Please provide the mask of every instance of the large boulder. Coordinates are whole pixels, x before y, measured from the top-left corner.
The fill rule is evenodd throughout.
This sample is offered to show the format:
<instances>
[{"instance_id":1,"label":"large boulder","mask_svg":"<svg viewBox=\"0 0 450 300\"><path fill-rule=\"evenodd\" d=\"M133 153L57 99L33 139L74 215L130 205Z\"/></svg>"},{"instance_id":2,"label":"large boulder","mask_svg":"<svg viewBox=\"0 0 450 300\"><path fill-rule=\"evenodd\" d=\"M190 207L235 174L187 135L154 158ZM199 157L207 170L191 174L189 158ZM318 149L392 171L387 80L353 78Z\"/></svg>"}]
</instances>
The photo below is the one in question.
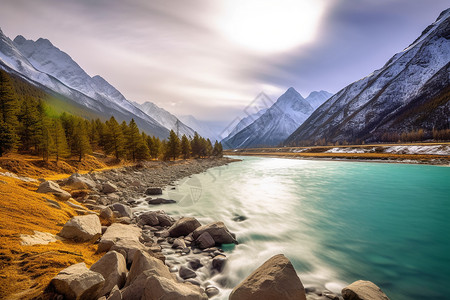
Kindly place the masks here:
<instances>
[{"instance_id":1,"label":"large boulder","mask_svg":"<svg viewBox=\"0 0 450 300\"><path fill-rule=\"evenodd\" d=\"M108 206L113 212L115 217L118 218L127 217L131 219L133 216L133 214L131 209L129 206L119 203L115 203L109 206Z\"/></svg>"},{"instance_id":2,"label":"large boulder","mask_svg":"<svg viewBox=\"0 0 450 300\"><path fill-rule=\"evenodd\" d=\"M158 225L163 226L170 226L174 224L175 220L164 212L165 211L149 211L139 215L138 220L139 220L139 224L144 225L154 226Z\"/></svg>"},{"instance_id":3,"label":"large boulder","mask_svg":"<svg viewBox=\"0 0 450 300\"><path fill-rule=\"evenodd\" d=\"M191 217L183 217L178 220L168 229L170 236L174 237L185 236L189 234L201 226L200 222L196 219Z\"/></svg>"},{"instance_id":4,"label":"large boulder","mask_svg":"<svg viewBox=\"0 0 450 300\"><path fill-rule=\"evenodd\" d=\"M256 270L237 286L232 291L229 298L231 300L276 300L280 299L287 300L306 300L305 289L290 261L283 255L280 254L272 257Z\"/></svg>"},{"instance_id":5,"label":"large boulder","mask_svg":"<svg viewBox=\"0 0 450 300\"><path fill-rule=\"evenodd\" d=\"M102 188L102 192L106 194L108 194L113 193L118 191L118 190L117 186L113 184L108 181L108 182L103 183Z\"/></svg>"},{"instance_id":6,"label":"large boulder","mask_svg":"<svg viewBox=\"0 0 450 300\"><path fill-rule=\"evenodd\" d=\"M360 280L354 282L348 286L342 289L342 295L345 300L390 300L387 296L378 286L371 282L367 281Z\"/></svg>"},{"instance_id":7,"label":"large boulder","mask_svg":"<svg viewBox=\"0 0 450 300\"><path fill-rule=\"evenodd\" d=\"M141 229L135 226L131 225L127 225L118 223L115 223L108 227L108 228L103 235L98 245L98 252L107 252L115 244L120 240L133 240L139 242L139 238L141 237L142 231Z\"/></svg>"},{"instance_id":8,"label":"large boulder","mask_svg":"<svg viewBox=\"0 0 450 300\"><path fill-rule=\"evenodd\" d=\"M67 268L58 273L50 282L49 287L59 294L63 295L67 299L86 300L99 298L99 293L103 286L105 281L104 277L99 273L89 270L84 263L78 263Z\"/></svg>"},{"instance_id":9,"label":"large boulder","mask_svg":"<svg viewBox=\"0 0 450 300\"><path fill-rule=\"evenodd\" d=\"M41 193L50 193L54 195L57 198L61 200L67 200L71 198L71 194L66 191L62 190L58 184L52 181L46 181L42 183L41 183L36 192Z\"/></svg>"},{"instance_id":10,"label":"large boulder","mask_svg":"<svg viewBox=\"0 0 450 300\"><path fill-rule=\"evenodd\" d=\"M237 243L237 242L233 236L226 227L223 222L214 222L209 224L201 226L195 229L193 233L193 238L196 239L202 234L205 232L208 232L214 240L216 244L224 244Z\"/></svg>"},{"instance_id":11,"label":"large boulder","mask_svg":"<svg viewBox=\"0 0 450 300\"><path fill-rule=\"evenodd\" d=\"M153 273L159 276L168 278L172 278L171 274L167 266L160 260L143 251L137 251L134 256L132 265L131 266L130 271L127 278L125 286L129 286L139 275L145 271L149 270Z\"/></svg>"},{"instance_id":12,"label":"large boulder","mask_svg":"<svg viewBox=\"0 0 450 300\"><path fill-rule=\"evenodd\" d=\"M102 289L99 294L100 296L107 295L116 285L119 289L123 287L125 283L126 279L127 272L127 268L125 259L123 255L115 251L111 251L106 253L103 257L91 266L90 270L101 274L105 279L105 283Z\"/></svg>"},{"instance_id":13,"label":"large boulder","mask_svg":"<svg viewBox=\"0 0 450 300\"><path fill-rule=\"evenodd\" d=\"M136 252L141 251L147 252L150 255L161 260L163 262L165 262L165 256L161 253L154 253L150 250L151 249L140 242L135 240L125 240L123 239L118 241L109 249L122 253L125 256L127 263L130 264L133 262L134 256Z\"/></svg>"},{"instance_id":14,"label":"large boulder","mask_svg":"<svg viewBox=\"0 0 450 300\"><path fill-rule=\"evenodd\" d=\"M203 232L196 240L197 245L200 249L204 249L209 248L215 246L215 242L214 240L208 232Z\"/></svg>"},{"instance_id":15,"label":"large boulder","mask_svg":"<svg viewBox=\"0 0 450 300\"><path fill-rule=\"evenodd\" d=\"M76 189L82 189L87 188L91 189L96 187L96 183L92 180L77 173L74 173L67 179L66 184Z\"/></svg>"},{"instance_id":16,"label":"large boulder","mask_svg":"<svg viewBox=\"0 0 450 300\"><path fill-rule=\"evenodd\" d=\"M209 298L204 291L199 287L189 283L178 283L173 280L162 277L156 276L150 276L147 281L144 291L144 295L143 299L148 300L177 300L181 299L188 300L205 300Z\"/></svg>"},{"instance_id":17,"label":"large boulder","mask_svg":"<svg viewBox=\"0 0 450 300\"><path fill-rule=\"evenodd\" d=\"M127 280L126 286L122 291L122 300L129 300L139 299L146 300L176 300L180 299L197 300L204 300L208 299L205 293L201 288L188 283L178 283L171 274L167 266L163 264L160 260L154 258L144 252L136 252Z\"/></svg>"},{"instance_id":18,"label":"large boulder","mask_svg":"<svg viewBox=\"0 0 450 300\"><path fill-rule=\"evenodd\" d=\"M78 216L72 218L66 222L62 229L58 234L59 236L81 242L98 239L101 235L101 225L98 216L94 214Z\"/></svg>"}]
</instances>

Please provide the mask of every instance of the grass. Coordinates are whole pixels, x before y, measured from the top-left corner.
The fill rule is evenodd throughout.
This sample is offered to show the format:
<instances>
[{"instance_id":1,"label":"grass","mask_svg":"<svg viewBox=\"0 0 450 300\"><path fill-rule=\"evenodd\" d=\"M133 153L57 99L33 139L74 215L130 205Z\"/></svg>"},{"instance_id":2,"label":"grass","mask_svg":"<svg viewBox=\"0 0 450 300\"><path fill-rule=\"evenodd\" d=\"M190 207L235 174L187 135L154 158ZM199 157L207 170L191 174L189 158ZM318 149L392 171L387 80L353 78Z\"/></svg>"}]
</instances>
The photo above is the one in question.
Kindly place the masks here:
<instances>
[{"instance_id":1,"label":"grass","mask_svg":"<svg viewBox=\"0 0 450 300\"><path fill-rule=\"evenodd\" d=\"M38 183L27 182L0 175L0 299L30 299L40 296L52 278L62 269L78 262L84 262L89 266L99 259L99 255L95 253L97 248L93 243L76 243L69 241L59 241L46 245L24 246L20 243L20 234L33 234L35 230L57 234L68 220L77 214L74 209L62 201L57 200L53 195L36 193ZM81 163L73 161L45 163L35 157L11 154L6 157L0 158L0 172L10 171L20 175L34 178L59 179L66 177L75 171L82 172L87 172L94 168L100 169L109 167L92 157ZM60 209L49 205L47 199L58 202Z\"/></svg>"}]
</instances>

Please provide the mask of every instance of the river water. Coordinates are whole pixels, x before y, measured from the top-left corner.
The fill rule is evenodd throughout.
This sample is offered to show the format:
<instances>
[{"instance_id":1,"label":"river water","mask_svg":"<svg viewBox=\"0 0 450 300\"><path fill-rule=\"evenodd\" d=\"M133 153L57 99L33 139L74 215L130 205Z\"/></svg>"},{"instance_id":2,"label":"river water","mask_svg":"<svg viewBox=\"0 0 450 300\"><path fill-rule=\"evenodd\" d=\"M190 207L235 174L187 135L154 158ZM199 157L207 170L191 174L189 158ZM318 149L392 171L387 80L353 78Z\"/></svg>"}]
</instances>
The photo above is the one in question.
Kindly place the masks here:
<instances>
[{"instance_id":1,"label":"river water","mask_svg":"<svg viewBox=\"0 0 450 300\"><path fill-rule=\"evenodd\" d=\"M165 192L165 196L178 200L179 204L155 206L150 209L163 209L170 214L196 217L201 223L222 220L231 231L236 233L240 244L233 249L227 248L228 264L222 275L213 278L213 283L226 285L218 299L226 299L232 287L236 285L271 256L282 252L290 259L305 287L324 287L336 293L347 284L359 279L374 281L392 299L446 299L450 293L446 290L450 281L450 167L435 166L355 162L342 162L249 157L238 157L244 161L211 169L206 172L181 180L177 188L169 187Z\"/></svg>"}]
</instances>

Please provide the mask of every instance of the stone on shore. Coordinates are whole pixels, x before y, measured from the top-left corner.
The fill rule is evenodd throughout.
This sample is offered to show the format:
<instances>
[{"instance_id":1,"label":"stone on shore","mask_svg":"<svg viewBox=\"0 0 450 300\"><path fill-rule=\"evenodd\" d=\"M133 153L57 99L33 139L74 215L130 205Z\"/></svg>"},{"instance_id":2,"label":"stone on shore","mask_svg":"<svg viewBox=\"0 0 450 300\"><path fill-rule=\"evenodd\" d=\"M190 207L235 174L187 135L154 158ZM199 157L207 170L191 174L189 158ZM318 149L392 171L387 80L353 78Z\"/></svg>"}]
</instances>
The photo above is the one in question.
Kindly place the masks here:
<instances>
[{"instance_id":1,"label":"stone on shore","mask_svg":"<svg viewBox=\"0 0 450 300\"><path fill-rule=\"evenodd\" d=\"M276 300L280 299L287 300L306 300L305 289L290 261L283 255L280 254L272 257L234 288L229 298L231 300Z\"/></svg>"},{"instance_id":2,"label":"stone on shore","mask_svg":"<svg viewBox=\"0 0 450 300\"><path fill-rule=\"evenodd\" d=\"M125 283L126 279L127 272L127 268L125 259L123 255L115 251L111 251L106 253L103 257L91 266L90 270L101 274L105 279L105 283L102 289L98 295L102 296L106 295L111 292L114 287L122 288Z\"/></svg>"},{"instance_id":3,"label":"stone on shore","mask_svg":"<svg viewBox=\"0 0 450 300\"><path fill-rule=\"evenodd\" d=\"M182 217L173 224L168 230L171 237L174 237L185 236L189 234L201 226L200 222L196 219L191 217Z\"/></svg>"},{"instance_id":4,"label":"stone on shore","mask_svg":"<svg viewBox=\"0 0 450 300\"><path fill-rule=\"evenodd\" d=\"M179 272L180 277L183 279L195 278L198 275L193 270L184 266L181 266Z\"/></svg>"},{"instance_id":5,"label":"stone on shore","mask_svg":"<svg viewBox=\"0 0 450 300\"><path fill-rule=\"evenodd\" d=\"M36 192L41 193L51 193L57 198L60 200L67 200L71 198L71 194L66 191L62 190L58 184L52 181L46 181L42 183L41 183Z\"/></svg>"},{"instance_id":6,"label":"stone on shore","mask_svg":"<svg viewBox=\"0 0 450 300\"><path fill-rule=\"evenodd\" d=\"M102 190L103 193L108 194L117 192L118 190L117 186L113 184L108 181L108 182L103 183Z\"/></svg>"},{"instance_id":7,"label":"stone on shore","mask_svg":"<svg viewBox=\"0 0 450 300\"><path fill-rule=\"evenodd\" d=\"M164 212L165 211L150 211L142 214L138 216L139 224L141 225L145 225L154 226L158 225L163 226L170 226L174 224L175 220Z\"/></svg>"},{"instance_id":8,"label":"stone on shore","mask_svg":"<svg viewBox=\"0 0 450 300\"><path fill-rule=\"evenodd\" d=\"M223 255L218 255L214 257L212 261L212 267L213 269L219 271L217 272L222 272L227 262L227 257Z\"/></svg>"},{"instance_id":9,"label":"stone on shore","mask_svg":"<svg viewBox=\"0 0 450 300\"><path fill-rule=\"evenodd\" d=\"M87 188L92 189L96 187L96 183L92 180L81 175L77 173L74 173L67 179L66 184L71 186L72 188L79 189L83 189Z\"/></svg>"},{"instance_id":10,"label":"stone on shore","mask_svg":"<svg viewBox=\"0 0 450 300\"><path fill-rule=\"evenodd\" d=\"M193 231L193 235L194 239L196 239L202 234L205 232L208 232L214 240L216 244L224 244L237 243L237 242L233 236L229 231L223 222L214 222L209 224L201 226L195 229L194 233Z\"/></svg>"},{"instance_id":11,"label":"stone on shore","mask_svg":"<svg viewBox=\"0 0 450 300\"><path fill-rule=\"evenodd\" d=\"M199 287L195 285L188 283L179 283L167 278L156 276L152 276L148 278L147 283L145 287L143 299L148 300L176 300L180 299L191 300L205 300L209 298L204 291Z\"/></svg>"},{"instance_id":12,"label":"stone on shore","mask_svg":"<svg viewBox=\"0 0 450 300\"><path fill-rule=\"evenodd\" d=\"M369 281L358 280L354 282L348 286L342 289L342 295L345 300L390 300L387 296L378 286L373 283Z\"/></svg>"},{"instance_id":13,"label":"stone on shore","mask_svg":"<svg viewBox=\"0 0 450 300\"><path fill-rule=\"evenodd\" d=\"M160 198L151 199L153 198L148 198L147 197L146 202L151 205L168 204L172 204L177 202L175 200Z\"/></svg>"},{"instance_id":14,"label":"stone on shore","mask_svg":"<svg viewBox=\"0 0 450 300\"><path fill-rule=\"evenodd\" d=\"M108 227L108 228L105 232L100 240L98 247L98 252L106 252L110 250L110 248L120 240L136 241L139 242L139 238L141 237L142 231L141 229L135 226L131 225L127 225L118 223L115 223Z\"/></svg>"},{"instance_id":15,"label":"stone on shore","mask_svg":"<svg viewBox=\"0 0 450 300\"><path fill-rule=\"evenodd\" d=\"M51 289L54 289L56 293L63 295L67 299L85 300L90 299L96 299L99 297L99 293L103 286L105 281L104 277L99 273L89 270L84 263L78 263L67 268L58 273L51 281L49 285Z\"/></svg>"},{"instance_id":16,"label":"stone on shore","mask_svg":"<svg viewBox=\"0 0 450 300\"><path fill-rule=\"evenodd\" d=\"M151 188L147 188L147 190L145 192L146 195L162 195L162 189L158 187L149 187Z\"/></svg>"},{"instance_id":17,"label":"stone on shore","mask_svg":"<svg viewBox=\"0 0 450 300\"><path fill-rule=\"evenodd\" d=\"M200 249L204 249L209 248L215 246L215 242L214 240L208 232L203 232L196 240L196 242L198 246Z\"/></svg>"},{"instance_id":18,"label":"stone on shore","mask_svg":"<svg viewBox=\"0 0 450 300\"><path fill-rule=\"evenodd\" d=\"M131 219L133 216L131 209L129 206L119 203L115 203L109 206L108 206L113 212L114 213L114 217L117 218L127 217Z\"/></svg>"},{"instance_id":19,"label":"stone on shore","mask_svg":"<svg viewBox=\"0 0 450 300\"><path fill-rule=\"evenodd\" d=\"M129 286L137 277L145 271L150 270L152 273L162 277L172 278L171 274L167 266L160 260L143 251L136 251L133 258L133 262L130 269L126 282L125 287Z\"/></svg>"},{"instance_id":20,"label":"stone on shore","mask_svg":"<svg viewBox=\"0 0 450 300\"><path fill-rule=\"evenodd\" d=\"M58 234L59 236L81 242L95 240L101 236L101 226L100 221L97 215L91 214L90 215L78 216L72 218L66 222L62 229Z\"/></svg>"}]
</instances>

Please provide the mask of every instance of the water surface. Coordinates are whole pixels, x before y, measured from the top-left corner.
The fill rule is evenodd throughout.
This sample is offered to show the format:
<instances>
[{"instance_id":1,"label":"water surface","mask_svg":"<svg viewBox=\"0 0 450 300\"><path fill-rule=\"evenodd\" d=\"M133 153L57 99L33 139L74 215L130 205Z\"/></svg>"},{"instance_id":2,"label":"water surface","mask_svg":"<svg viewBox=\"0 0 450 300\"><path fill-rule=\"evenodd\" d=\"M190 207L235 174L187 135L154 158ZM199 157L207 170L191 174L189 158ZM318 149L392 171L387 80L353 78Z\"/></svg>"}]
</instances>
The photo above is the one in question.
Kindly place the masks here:
<instances>
[{"instance_id":1,"label":"water surface","mask_svg":"<svg viewBox=\"0 0 450 300\"><path fill-rule=\"evenodd\" d=\"M382 288L391 299L445 299L449 293L445 290L450 280L450 167L418 165L298 160L274 158L240 157L244 161L212 169L206 172L181 181L182 185L175 190L168 188L165 194L172 198L183 198L180 204L159 206L151 209L162 209L171 214L197 217L202 223L218 220L224 221L231 231L236 233L240 244L228 253L229 263L223 274L213 279L231 289L272 255L283 253L291 260L305 286L324 286L337 293L345 285L359 279L371 280ZM220 298L226 299L230 290L225 289ZM245 216L245 221L236 221L238 216Z\"/></svg>"}]
</instances>

